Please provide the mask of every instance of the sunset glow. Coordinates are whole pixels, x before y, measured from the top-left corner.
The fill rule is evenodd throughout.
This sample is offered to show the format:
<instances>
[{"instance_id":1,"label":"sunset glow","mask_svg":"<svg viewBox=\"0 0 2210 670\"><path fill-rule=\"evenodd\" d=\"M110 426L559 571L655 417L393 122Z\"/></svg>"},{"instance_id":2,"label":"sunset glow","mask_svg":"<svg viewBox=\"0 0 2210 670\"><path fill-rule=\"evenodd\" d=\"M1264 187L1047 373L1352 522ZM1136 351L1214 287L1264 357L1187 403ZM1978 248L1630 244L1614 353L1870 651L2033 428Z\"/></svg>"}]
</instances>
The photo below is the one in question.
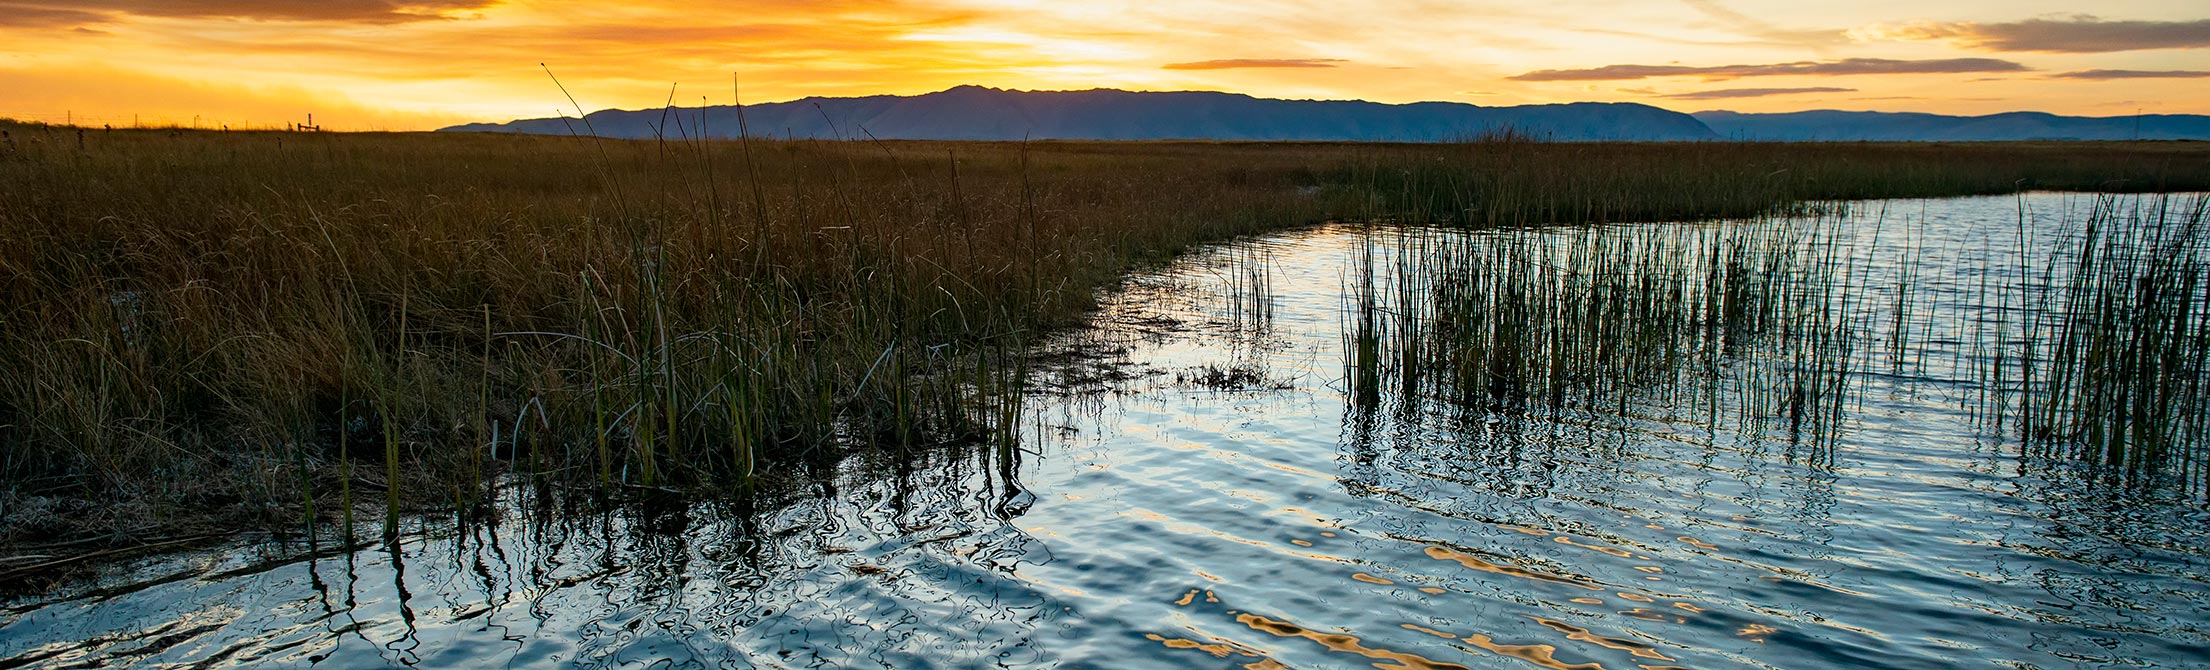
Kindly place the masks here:
<instances>
[{"instance_id":1,"label":"sunset glow","mask_svg":"<svg viewBox=\"0 0 2210 670\"><path fill-rule=\"evenodd\" d=\"M547 116L571 106L539 64L557 74L587 110L730 103L737 82L747 103L825 96L925 93L963 84L1025 89L1219 90L1285 98L1353 98L1387 102L1435 100L1501 105L1582 101L1641 102L1681 111L1847 109L1975 114L2027 110L2094 116L2210 112L2210 13L2197 3L2117 0L2077 15L2079 4L2049 1L1932 3L1871 0L1835 8L1772 0L1576 3L1572 6L1487 2L1035 2L1023 0L673 1L489 0L0 0L0 117L101 124L284 125L312 113L330 129L425 129L467 121Z\"/></svg>"}]
</instances>

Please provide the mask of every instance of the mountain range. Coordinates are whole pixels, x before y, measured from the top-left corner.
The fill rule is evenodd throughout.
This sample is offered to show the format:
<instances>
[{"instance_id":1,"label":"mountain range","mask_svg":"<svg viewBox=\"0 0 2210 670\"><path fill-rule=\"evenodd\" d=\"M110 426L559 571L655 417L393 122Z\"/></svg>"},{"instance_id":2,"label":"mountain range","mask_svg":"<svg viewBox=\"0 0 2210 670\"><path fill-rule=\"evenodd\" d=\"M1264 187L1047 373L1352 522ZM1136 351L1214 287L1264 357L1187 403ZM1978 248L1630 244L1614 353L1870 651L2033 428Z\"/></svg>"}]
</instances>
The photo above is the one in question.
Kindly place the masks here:
<instances>
[{"instance_id":1,"label":"mountain range","mask_svg":"<svg viewBox=\"0 0 2210 670\"><path fill-rule=\"evenodd\" d=\"M2210 140L2210 115L2141 115L2117 117L2075 117L2036 112L2017 112L1970 117L1915 113L1858 112L1822 110L1789 113L1749 114L1726 111L1699 112L1692 115L1724 139L1750 141L1986 141L2053 139L2083 140L2178 139Z\"/></svg>"},{"instance_id":2,"label":"mountain range","mask_svg":"<svg viewBox=\"0 0 2210 670\"><path fill-rule=\"evenodd\" d=\"M742 126L754 137L833 139L1016 140L1026 139L1438 142L1471 139L1501 134L1550 141L1975 141L2054 139L2210 139L2210 115L2155 115L2097 118L2027 112L1970 117L1912 113L1818 111L1772 114L1717 111L1686 114L1637 103L1580 103L1491 107L1445 102L1389 104L1362 101L1286 100L1216 92L1135 92L1107 89L1079 91L1022 91L963 86L917 96L815 97L777 103L735 106L597 111L582 118L560 117L458 125L440 131L596 135L620 138L737 137Z\"/></svg>"}]
</instances>

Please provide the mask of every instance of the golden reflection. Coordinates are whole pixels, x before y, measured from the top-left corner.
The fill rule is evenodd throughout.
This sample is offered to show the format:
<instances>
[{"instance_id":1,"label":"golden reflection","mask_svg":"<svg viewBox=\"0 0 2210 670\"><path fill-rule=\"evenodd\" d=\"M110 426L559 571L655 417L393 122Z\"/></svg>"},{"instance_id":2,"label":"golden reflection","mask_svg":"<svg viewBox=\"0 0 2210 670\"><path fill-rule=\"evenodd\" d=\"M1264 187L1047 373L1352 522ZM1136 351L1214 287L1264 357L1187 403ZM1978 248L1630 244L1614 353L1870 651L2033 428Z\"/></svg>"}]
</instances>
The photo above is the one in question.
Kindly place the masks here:
<instances>
[{"instance_id":1,"label":"golden reflection","mask_svg":"<svg viewBox=\"0 0 2210 670\"><path fill-rule=\"evenodd\" d=\"M1544 644L1518 645L1497 643L1487 636L1474 634L1464 637L1465 641L1483 649L1502 655L1520 659L1541 667L1553 670L1602 670L1600 663L1567 664L1555 658L1556 647Z\"/></svg>"},{"instance_id":2,"label":"golden reflection","mask_svg":"<svg viewBox=\"0 0 2210 670\"><path fill-rule=\"evenodd\" d=\"M1604 603L1601 599L1590 597L1578 597L1576 598L1570 599L1570 602L1581 604L1596 605L1600 605Z\"/></svg>"},{"instance_id":3,"label":"golden reflection","mask_svg":"<svg viewBox=\"0 0 2210 670\"><path fill-rule=\"evenodd\" d=\"M1561 584L1589 590L1602 590L1602 588L1573 578L1534 571L1516 567L1495 564L1473 555L1441 546L1429 546L1424 552L1434 559L1455 561L1468 568L1480 571L1539 581Z\"/></svg>"},{"instance_id":4,"label":"golden reflection","mask_svg":"<svg viewBox=\"0 0 2210 670\"><path fill-rule=\"evenodd\" d=\"M1637 602L1648 603L1654 602L1654 599L1638 594L1626 592L1618 592L1617 595L1625 599Z\"/></svg>"},{"instance_id":5,"label":"golden reflection","mask_svg":"<svg viewBox=\"0 0 2210 670\"><path fill-rule=\"evenodd\" d=\"M1414 631L1428 634L1447 639L1454 640L1458 638L1454 634L1409 623L1399 624L1403 628Z\"/></svg>"},{"instance_id":6,"label":"golden reflection","mask_svg":"<svg viewBox=\"0 0 2210 670\"><path fill-rule=\"evenodd\" d=\"M1597 635L1588 630L1557 621L1541 618L1534 618L1535 622L1565 634L1568 640L1589 643L1609 649L1627 652L1636 657L1664 661L1676 660L1661 653L1654 647L1638 641Z\"/></svg>"},{"instance_id":7,"label":"golden reflection","mask_svg":"<svg viewBox=\"0 0 2210 670\"><path fill-rule=\"evenodd\" d=\"M1236 616L1237 621L1256 630L1281 637L1299 637L1318 643L1332 651L1355 654L1369 658L1393 662L1389 665L1377 663L1373 665L1384 670L1471 670L1468 666L1432 660L1415 654L1363 646L1358 638L1344 634L1332 634L1313 631L1289 622L1277 620L1254 614L1244 613Z\"/></svg>"},{"instance_id":8,"label":"golden reflection","mask_svg":"<svg viewBox=\"0 0 2210 670\"><path fill-rule=\"evenodd\" d=\"M1173 603L1178 606L1187 606L1193 603L1195 598L1199 594L1199 589L1192 589L1186 593L1178 600Z\"/></svg>"},{"instance_id":9,"label":"golden reflection","mask_svg":"<svg viewBox=\"0 0 2210 670\"><path fill-rule=\"evenodd\" d=\"M1352 574L1352 579L1362 582L1383 585L1394 585L1393 581L1362 572Z\"/></svg>"},{"instance_id":10,"label":"golden reflection","mask_svg":"<svg viewBox=\"0 0 2210 670\"><path fill-rule=\"evenodd\" d=\"M1633 554L1626 550L1615 547L1578 542L1564 535L1559 535L1553 539L1558 543L1588 549L1614 556L1624 558L1632 558Z\"/></svg>"},{"instance_id":11,"label":"golden reflection","mask_svg":"<svg viewBox=\"0 0 2210 670\"><path fill-rule=\"evenodd\" d=\"M1432 587L1422 587L1417 590L1432 595L1440 595L1446 593L1446 589L1430 586Z\"/></svg>"},{"instance_id":12,"label":"golden reflection","mask_svg":"<svg viewBox=\"0 0 2210 670\"><path fill-rule=\"evenodd\" d=\"M1709 550L1717 550L1718 546L1687 536L1682 536L1676 539L1682 542L1698 548Z\"/></svg>"},{"instance_id":13,"label":"golden reflection","mask_svg":"<svg viewBox=\"0 0 2210 670\"><path fill-rule=\"evenodd\" d=\"M1764 624L1749 624L1737 631L1736 635L1760 643L1764 642L1766 637L1779 631L1778 629Z\"/></svg>"},{"instance_id":14,"label":"golden reflection","mask_svg":"<svg viewBox=\"0 0 2210 670\"><path fill-rule=\"evenodd\" d=\"M1264 658L1264 653L1232 641L1218 639L1210 643L1180 638L1170 638L1154 633L1146 633L1145 638L1158 642L1171 649L1197 650L1210 654L1217 658L1227 658L1232 655L1256 658Z\"/></svg>"}]
</instances>

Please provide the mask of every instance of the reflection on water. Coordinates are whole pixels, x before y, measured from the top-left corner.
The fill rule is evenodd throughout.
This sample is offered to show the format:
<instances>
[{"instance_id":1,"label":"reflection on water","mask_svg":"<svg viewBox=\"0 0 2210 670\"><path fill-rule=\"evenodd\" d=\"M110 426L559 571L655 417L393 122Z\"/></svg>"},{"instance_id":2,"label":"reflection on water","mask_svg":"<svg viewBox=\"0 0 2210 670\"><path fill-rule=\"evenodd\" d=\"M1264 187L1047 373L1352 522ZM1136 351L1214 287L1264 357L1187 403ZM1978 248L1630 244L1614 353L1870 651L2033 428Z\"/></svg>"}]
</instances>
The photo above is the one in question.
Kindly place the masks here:
<instances>
[{"instance_id":1,"label":"reflection on water","mask_svg":"<svg viewBox=\"0 0 2210 670\"><path fill-rule=\"evenodd\" d=\"M1360 267L1376 267L1385 288L1403 274L1389 259L1401 244L1447 244L1454 233L1380 234L1343 226L1291 233L1200 256L1127 283L1089 329L1050 345L1021 446L909 454L863 453L820 467L811 489L741 502L636 501L604 508L522 484L508 489L501 519L465 525L422 519L397 546L258 546L117 564L98 580L0 608L0 667L934 667L1325 668L2008 667L2203 666L2210 644L2210 513L2183 493L2069 477L1986 437L1969 388L1951 382L1966 329L1922 314L1903 320L1927 335L1853 342L1855 373L1835 424L1808 448L1757 422L1711 421L1714 406L1746 416L1773 413L1749 383L1683 394L1644 392L1538 411L1510 403L1468 402L1378 372L1370 392L1358 381ZM1909 203L1921 245L1928 305L1973 294L1941 268L1983 237L2018 228L2018 202L2008 197ZM1619 370L1653 375L1656 350L1618 354ZM2071 196L2032 195L2034 216L2060 216ZM1379 294L1375 319L1386 325L1394 296ZM1744 354L1711 365L1756 365Z\"/></svg>"}]
</instances>

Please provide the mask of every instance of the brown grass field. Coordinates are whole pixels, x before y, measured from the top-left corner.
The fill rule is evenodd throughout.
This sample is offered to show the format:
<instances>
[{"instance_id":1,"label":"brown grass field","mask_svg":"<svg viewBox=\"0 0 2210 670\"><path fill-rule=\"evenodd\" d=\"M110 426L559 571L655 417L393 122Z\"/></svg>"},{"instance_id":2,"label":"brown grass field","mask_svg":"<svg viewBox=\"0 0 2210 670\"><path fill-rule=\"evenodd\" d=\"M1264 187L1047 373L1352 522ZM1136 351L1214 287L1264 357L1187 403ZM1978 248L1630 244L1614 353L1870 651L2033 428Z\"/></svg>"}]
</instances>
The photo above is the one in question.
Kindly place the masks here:
<instances>
[{"instance_id":1,"label":"brown grass field","mask_svg":"<svg viewBox=\"0 0 2210 670\"><path fill-rule=\"evenodd\" d=\"M1328 220L1398 218L1474 226L1759 216L1818 200L1993 194L2029 189L2142 191L2210 190L2210 144L2185 142L1956 144L1547 144L1505 141L1434 145L1219 143L656 142L489 135L104 131L0 122L0 410L0 545L106 535L121 541L180 532L334 519L370 502L386 511L476 508L488 483L505 473L604 489L740 490L790 475L784 463L854 450L1003 442L1017 412L1027 342L1072 322L1122 275L1198 245Z\"/></svg>"}]
</instances>

